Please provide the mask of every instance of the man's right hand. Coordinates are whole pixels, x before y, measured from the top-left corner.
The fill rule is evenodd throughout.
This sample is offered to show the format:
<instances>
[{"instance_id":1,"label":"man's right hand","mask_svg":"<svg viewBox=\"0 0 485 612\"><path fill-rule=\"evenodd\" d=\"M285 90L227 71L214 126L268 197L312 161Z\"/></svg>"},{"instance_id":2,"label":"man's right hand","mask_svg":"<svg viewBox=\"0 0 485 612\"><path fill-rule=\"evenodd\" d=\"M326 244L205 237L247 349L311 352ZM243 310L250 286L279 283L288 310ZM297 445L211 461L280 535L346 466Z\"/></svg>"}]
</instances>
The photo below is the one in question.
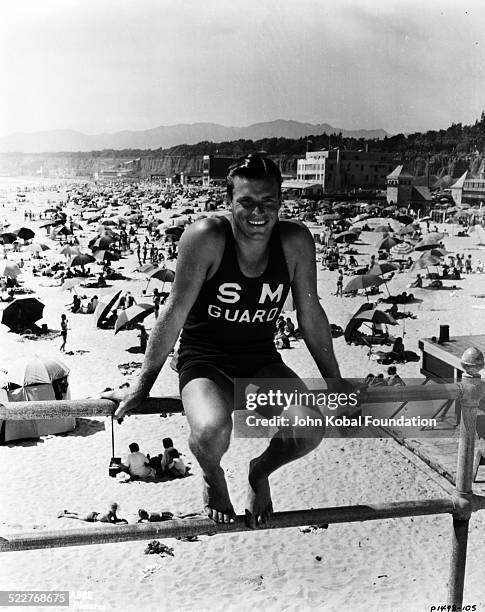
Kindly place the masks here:
<instances>
[{"instance_id":1,"label":"man's right hand","mask_svg":"<svg viewBox=\"0 0 485 612\"><path fill-rule=\"evenodd\" d=\"M102 399L108 399L117 403L118 406L113 416L117 419L121 419L126 415L136 410L146 398L146 396L134 393L132 389L120 389L101 393L99 397Z\"/></svg>"}]
</instances>

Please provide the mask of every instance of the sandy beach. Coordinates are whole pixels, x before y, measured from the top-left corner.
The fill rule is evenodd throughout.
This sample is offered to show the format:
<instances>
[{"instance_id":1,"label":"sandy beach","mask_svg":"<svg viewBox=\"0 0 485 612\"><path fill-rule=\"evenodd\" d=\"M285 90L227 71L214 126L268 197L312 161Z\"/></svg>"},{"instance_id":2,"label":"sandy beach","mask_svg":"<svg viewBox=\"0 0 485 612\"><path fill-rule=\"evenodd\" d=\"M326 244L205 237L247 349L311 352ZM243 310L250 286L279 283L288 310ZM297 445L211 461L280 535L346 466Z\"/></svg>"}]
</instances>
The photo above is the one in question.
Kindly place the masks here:
<instances>
[{"instance_id":1,"label":"sandy beach","mask_svg":"<svg viewBox=\"0 0 485 612\"><path fill-rule=\"evenodd\" d=\"M0 589L70 590L72 610L166 611L264 610L284 612L307 610L421 612L446 603L452 521L450 516L430 516L331 526L306 533L299 528L199 538L196 542L164 540L175 551L173 556L144 555L145 541L3 554L0 558ZM162 437L171 436L191 467L190 477L166 482L121 482L107 475L111 449L111 435L109 419L79 419L75 432L0 446L0 477L3 484L0 506L0 533L79 527L78 521L56 518L60 510L104 511L114 499L120 504L119 516L136 523L138 508L186 513L202 510L200 469L187 447L188 427L183 415L130 417L116 427L116 454L127 455L129 442L137 441L143 453L160 453ZM279 470L271 479L275 511L329 506L443 497L453 489L449 482L392 439L331 439L327 439L310 455ZM60 337L25 339L0 325L0 370L6 371L11 360L34 354L59 357L70 369L69 382L72 399L85 398L134 380L144 355L127 349L138 346L137 330L119 332L96 329L92 315L70 313L66 307L73 295L53 285L53 279L32 275L30 253L7 253L9 260L27 260L20 279L45 305L43 323L58 331L61 314L66 312L70 326L65 354L59 353ZM473 273L456 282L459 289L447 291L411 290L422 302L406 306L417 318L402 319L392 333L403 336L406 348L419 354L418 339L439 335L439 325L449 324L451 336L485 333L485 274ZM65 184L58 190L28 192L25 204L16 203L14 185L3 178L0 184L0 221L7 219L13 229L24 226L33 228L40 243L47 236L38 221L23 220L24 209L39 211L66 199ZM471 520L464 602L485 610L485 514L476 512ZM230 491L237 514L244 512L248 460L262 450L266 440L234 438L224 461ZM337 273L322 269L318 260L318 292L330 322L343 328L366 297L336 297ZM366 346L349 346L341 336L333 341L343 376L364 378L369 372L386 374L387 367L370 358ZM118 289L128 290L141 302L147 276L134 271L138 263L133 253L112 265L131 279L110 281L106 289L77 288L78 294L104 296ZM319 377L318 371L302 341L292 341L292 348L282 351L283 360L305 378ZM448 251L485 260L485 249L472 238L446 235L443 241ZM177 374L166 363L151 394L155 396L178 394ZM379 239L375 232L363 232L357 246L359 263L368 263ZM396 273L389 286L393 294L407 290L416 273ZM421 378L419 361L397 366L401 378ZM81 246L86 244L96 226L82 223ZM168 220L174 210L157 210L157 216ZM152 314L146 321L148 331L155 321ZM440 225L439 229L453 232L453 225ZM68 215L79 211L68 207Z\"/></svg>"}]
</instances>

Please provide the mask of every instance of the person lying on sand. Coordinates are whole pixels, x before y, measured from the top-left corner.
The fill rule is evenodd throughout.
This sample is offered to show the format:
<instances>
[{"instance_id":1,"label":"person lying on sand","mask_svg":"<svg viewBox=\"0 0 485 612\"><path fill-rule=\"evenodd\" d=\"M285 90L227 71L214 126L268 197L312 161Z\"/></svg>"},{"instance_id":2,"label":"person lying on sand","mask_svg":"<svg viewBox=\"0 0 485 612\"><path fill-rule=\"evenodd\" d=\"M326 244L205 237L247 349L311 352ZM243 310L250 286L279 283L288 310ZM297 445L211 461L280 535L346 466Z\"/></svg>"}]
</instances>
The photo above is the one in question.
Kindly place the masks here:
<instances>
[{"instance_id":1,"label":"person lying on sand","mask_svg":"<svg viewBox=\"0 0 485 612\"><path fill-rule=\"evenodd\" d=\"M200 513L191 513L176 515L168 511L163 510L159 512L148 512L144 509L139 509L138 514L139 518L137 522L141 523L145 521L150 522L161 522L174 519L175 520L179 519L196 518L201 518L204 516Z\"/></svg>"},{"instance_id":2,"label":"person lying on sand","mask_svg":"<svg viewBox=\"0 0 485 612\"><path fill-rule=\"evenodd\" d=\"M141 523L145 521L150 522L159 522L169 520L175 516L170 512L166 511L156 512L152 512L148 513L145 509L139 509L138 514L139 518L137 522Z\"/></svg>"},{"instance_id":3,"label":"person lying on sand","mask_svg":"<svg viewBox=\"0 0 485 612\"><path fill-rule=\"evenodd\" d=\"M84 515L82 515L76 512L71 512L67 510L63 510L58 516L58 518L70 518L80 520L87 522L98 522L118 524L119 523L127 523L127 520L118 518L116 513L119 508L118 503L114 502L110 506L108 511L104 514L94 511L88 513Z\"/></svg>"}]
</instances>

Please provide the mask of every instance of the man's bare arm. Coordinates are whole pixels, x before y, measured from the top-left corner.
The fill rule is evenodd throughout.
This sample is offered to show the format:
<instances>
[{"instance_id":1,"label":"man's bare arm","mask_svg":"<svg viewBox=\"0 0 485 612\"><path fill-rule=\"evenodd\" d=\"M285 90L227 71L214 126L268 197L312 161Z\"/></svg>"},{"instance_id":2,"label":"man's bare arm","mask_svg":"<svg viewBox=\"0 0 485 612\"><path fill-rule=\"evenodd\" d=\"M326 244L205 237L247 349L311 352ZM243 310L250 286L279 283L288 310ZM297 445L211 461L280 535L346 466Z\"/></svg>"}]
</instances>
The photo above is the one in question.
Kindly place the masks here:
<instances>
[{"instance_id":1,"label":"man's bare arm","mask_svg":"<svg viewBox=\"0 0 485 612\"><path fill-rule=\"evenodd\" d=\"M165 306L161 309L150 335L145 356L139 376L133 386L123 395L114 392L102 396L121 402L115 415L118 418L137 407L148 395L177 339L189 312L195 301L202 285L206 279L217 252L217 230L209 219L202 222L194 224L184 232L179 244L179 251L173 287Z\"/></svg>"}]
</instances>

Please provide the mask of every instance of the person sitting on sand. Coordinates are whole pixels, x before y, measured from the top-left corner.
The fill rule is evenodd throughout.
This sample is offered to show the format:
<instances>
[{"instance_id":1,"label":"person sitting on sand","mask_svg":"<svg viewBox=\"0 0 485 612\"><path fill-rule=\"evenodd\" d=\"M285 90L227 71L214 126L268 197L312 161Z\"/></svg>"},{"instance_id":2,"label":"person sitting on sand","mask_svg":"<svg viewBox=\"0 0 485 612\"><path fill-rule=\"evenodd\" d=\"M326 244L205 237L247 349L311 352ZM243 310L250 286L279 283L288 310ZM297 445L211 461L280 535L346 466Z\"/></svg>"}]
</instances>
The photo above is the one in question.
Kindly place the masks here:
<instances>
[{"instance_id":1,"label":"person sitting on sand","mask_svg":"<svg viewBox=\"0 0 485 612\"><path fill-rule=\"evenodd\" d=\"M291 348L290 342L288 337L284 331L277 331L276 335L275 336L275 345L278 350Z\"/></svg>"},{"instance_id":2,"label":"person sitting on sand","mask_svg":"<svg viewBox=\"0 0 485 612\"><path fill-rule=\"evenodd\" d=\"M73 297L71 311L74 313L79 312L81 308L81 300L80 298L76 293Z\"/></svg>"},{"instance_id":3,"label":"person sitting on sand","mask_svg":"<svg viewBox=\"0 0 485 612\"><path fill-rule=\"evenodd\" d=\"M86 514L82 515L76 512L71 512L67 510L63 510L58 516L58 518L70 518L80 520L87 522L98 522L118 524L121 523L127 523L127 519L121 519L117 517L117 510L119 510L119 506L117 502L113 502L110 506L108 511L104 514L95 511L89 512Z\"/></svg>"},{"instance_id":4,"label":"person sitting on sand","mask_svg":"<svg viewBox=\"0 0 485 612\"><path fill-rule=\"evenodd\" d=\"M285 323L285 327L284 331L287 336L290 337L295 337L295 335L296 331L295 326L291 318L287 317Z\"/></svg>"},{"instance_id":5,"label":"person sitting on sand","mask_svg":"<svg viewBox=\"0 0 485 612\"><path fill-rule=\"evenodd\" d=\"M98 298L95 294L90 300L86 306L84 312L87 314L91 314L95 312L98 302Z\"/></svg>"},{"instance_id":6,"label":"person sitting on sand","mask_svg":"<svg viewBox=\"0 0 485 612\"><path fill-rule=\"evenodd\" d=\"M373 378L373 380L368 383L368 386L374 387L379 386L386 386L387 384L386 380L384 379L384 375L381 373L379 374Z\"/></svg>"},{"instance_id":7,"label":"person sitting on sand","mask_svg":"<svg viewBox=\"0 0 485 612\"><path fill-rule=\"evenodd\" d=\"M113 329L115 325L116 321L118 317L118 313L117 310L113 310L111 314L102 321L100 323L100 327L103 329Z\"/></svg>"},{"instance_id":8,"label":"person sitting on sand","mask_svg":"<svg viewBox=\"0 0 485 612\"><path fill-rule=\"evenodd\" d=\"M400 362L404 362L404 356L405 350L402 337L397 337L394 342L392 349L389 354L389 357L395 361Z\"/></svg>"},{"instance_id":9,"label":"person sitting on sand","mask_svg":"<svg viewBox=\"0 0 485 612\"><path fill-rule=\"evenodd\" d=\"M161 469L165 472L172 461L174 455L173 451L176 451L176 454L180 456L180 454L174 446L173 440L169 437L163 438L162 443L164 450L161 463Z\"/></svg>"},{"instance_id":10,"label":"person sitting on sand","mask_svg":"<svg viewBox=\"0 0 485 612\"><path fill-rule=\"evenodd\" d=\"M418 272L416 279L410 286L414 288L414 287L418 287L419 288L423 286L423 281L421 276Z\"/></svg>"},{"instance_id":11,"label":"person sitting on sand","mask_svg":"<svg viewBox=\"0 0 485 612\"><path fill-rule=\"evenodd\" d=\"M131 477L140 478L150 478L156 475L155 468L150 467L148 458L139 450L139 446L135 441L129 445L130 452L125 463L121 463L120 466L121 470L127 472Z\"/></svg>"},{"instance_id":12,"label":"person sitting on sand","mask_svg":"<svg viewBox=\"0 0 485 612\"><path fill-rule=\"evenodd\" d=\"M386 382L388 386L397 386L395 385L405 386L405 384L401 377L397 374L397 368L394 366L390 366L387 371L388 377L386 378Z\"/></svg>"}]
</instances>

